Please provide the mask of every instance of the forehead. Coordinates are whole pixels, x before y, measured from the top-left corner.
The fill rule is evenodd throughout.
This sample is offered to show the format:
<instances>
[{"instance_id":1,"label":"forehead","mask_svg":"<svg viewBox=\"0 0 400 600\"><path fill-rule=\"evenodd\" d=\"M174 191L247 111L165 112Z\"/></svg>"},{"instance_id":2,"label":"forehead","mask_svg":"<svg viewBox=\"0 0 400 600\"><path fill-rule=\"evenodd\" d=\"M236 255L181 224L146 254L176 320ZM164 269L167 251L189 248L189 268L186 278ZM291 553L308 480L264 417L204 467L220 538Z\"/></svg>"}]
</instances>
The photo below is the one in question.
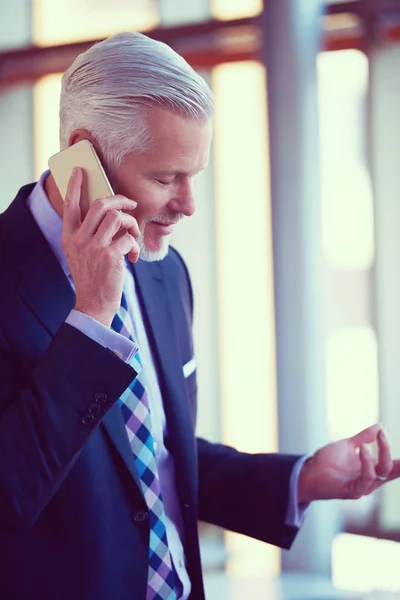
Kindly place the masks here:
<instances>
[{"instance_id":1,"label":"forehead","mask_svg":"<svg viewBox=\"0 0 400 600\"><path fill-rule=\"evenodd\" d=\"M164 109L153 109L149 116L149 132L153 141L150 151L153 159L158 157L174 159L177 158L196 158L200 161L207 161L212 135L212 126L211 121L203 121L201 122L182 117Z\"/></svg>"}]
</instances>

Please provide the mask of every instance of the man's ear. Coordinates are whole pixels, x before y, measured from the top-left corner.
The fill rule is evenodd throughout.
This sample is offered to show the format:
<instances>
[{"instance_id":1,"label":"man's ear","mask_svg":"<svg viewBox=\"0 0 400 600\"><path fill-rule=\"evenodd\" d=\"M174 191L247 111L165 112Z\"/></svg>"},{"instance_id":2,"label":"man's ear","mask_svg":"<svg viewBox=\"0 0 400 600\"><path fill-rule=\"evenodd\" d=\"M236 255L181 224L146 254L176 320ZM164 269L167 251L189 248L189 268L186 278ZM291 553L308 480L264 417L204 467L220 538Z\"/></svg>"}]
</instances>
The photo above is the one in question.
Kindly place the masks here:
<instances>
[{"instance_id":1,"label":"man's ear","mask_svg":"<svg viewBox=\"0 0 400 600\"><path fill-rule=\"evenodd\" d=\"M83 140L87 140L91 142L100 160L104 167L104 158L103 153L98 143L90 133L86 129L80 128L82 129L77 129L71 132L68 142L68 147L69 147Z\"/></svg>"},{"instance_id":2,"label":"man's ear","mask_svg":"<svg viewBox=\"0 0 400 600\"><path fill-rule=\"evenodd\" d=\"M69 137L68 142L68 147L69 147L83 140L87 140L90 141L95 147L95 141L92 135L86 130L82 128L83 129L77 129L72 131Z\"/></svg>"}]
</instances>

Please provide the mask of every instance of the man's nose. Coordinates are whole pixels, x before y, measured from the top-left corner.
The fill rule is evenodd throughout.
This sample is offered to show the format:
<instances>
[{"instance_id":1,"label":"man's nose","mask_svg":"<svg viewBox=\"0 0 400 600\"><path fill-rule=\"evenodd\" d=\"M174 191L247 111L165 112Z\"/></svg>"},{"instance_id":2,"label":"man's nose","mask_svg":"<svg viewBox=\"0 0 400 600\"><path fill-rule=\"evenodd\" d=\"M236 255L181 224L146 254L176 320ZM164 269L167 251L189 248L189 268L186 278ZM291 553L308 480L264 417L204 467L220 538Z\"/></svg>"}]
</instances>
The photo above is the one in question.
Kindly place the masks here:
<instances>
[{"instance_id":1,"label":"man's nose","mask_svg":"<svg viewBox=\"0 0 400 600\"><path fill-rule=\"evenodd\" d=\"M182 183L176 192L173 199L170 201L169 205L172 210L180 213L186 216L192 216L195 212L196 208L196 204L194 192L194 188L193 181L189 181Z\"/></svg>"}]
</instances>

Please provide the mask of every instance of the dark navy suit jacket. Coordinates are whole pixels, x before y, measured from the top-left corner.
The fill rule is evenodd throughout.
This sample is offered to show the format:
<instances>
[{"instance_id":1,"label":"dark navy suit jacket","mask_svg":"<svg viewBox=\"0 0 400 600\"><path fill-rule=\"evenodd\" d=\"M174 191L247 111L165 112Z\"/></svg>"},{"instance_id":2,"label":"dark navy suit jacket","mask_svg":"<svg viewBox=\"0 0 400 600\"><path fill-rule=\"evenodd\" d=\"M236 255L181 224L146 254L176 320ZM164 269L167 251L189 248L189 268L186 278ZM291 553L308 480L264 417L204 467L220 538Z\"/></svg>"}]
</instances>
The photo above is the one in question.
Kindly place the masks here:
<instances>
[{"instance_id":1,"label":"dark navy suit jacket","mask_svg":"<svg viewBox=\"0 0 400 600\"><path fill-rule=\"evenodd\" d=\"M114 354L64 322L74 304L74 294L57 261L25 204L33 185L24 187L0 219L0 600L145 600L146 592L149 523L148 516L117 400L135 376L133 369ZM298 457L273 455L249 455L195 438L196 404L196 374L185 380L181 367L192 358L192 294L187 270L178 253L171 249L167 258L159 263L138 262L133 268L148 334L160 377L169 434L166 444L175 459L179 497L184 518L187 565L193 588L191 600L204 599L197 526L199 519L288 548L297 531L284 525L291 468Z\"/></svg>"}]
</instances>

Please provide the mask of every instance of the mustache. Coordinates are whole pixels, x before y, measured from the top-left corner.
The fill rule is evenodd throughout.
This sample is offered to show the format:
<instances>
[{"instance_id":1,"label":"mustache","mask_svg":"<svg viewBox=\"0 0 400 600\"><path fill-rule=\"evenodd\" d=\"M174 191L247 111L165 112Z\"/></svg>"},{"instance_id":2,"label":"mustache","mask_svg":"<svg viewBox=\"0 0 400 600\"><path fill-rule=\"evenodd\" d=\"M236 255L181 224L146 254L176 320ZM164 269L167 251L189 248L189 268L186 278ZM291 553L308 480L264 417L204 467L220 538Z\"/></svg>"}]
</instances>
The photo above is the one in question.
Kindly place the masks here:
<instances>
[{"instance_id":1,"label":"mustache","mask_svg":"<svg viewBox=\"0 0 400 600\"><path fill-rule=\"evenodd\" d=\"M156 222L162 224L177 224L184 216L183 214L179 213L175 213L171 215L162 215L149 218L146 222Z\"/></svg>"}]
</instances>

